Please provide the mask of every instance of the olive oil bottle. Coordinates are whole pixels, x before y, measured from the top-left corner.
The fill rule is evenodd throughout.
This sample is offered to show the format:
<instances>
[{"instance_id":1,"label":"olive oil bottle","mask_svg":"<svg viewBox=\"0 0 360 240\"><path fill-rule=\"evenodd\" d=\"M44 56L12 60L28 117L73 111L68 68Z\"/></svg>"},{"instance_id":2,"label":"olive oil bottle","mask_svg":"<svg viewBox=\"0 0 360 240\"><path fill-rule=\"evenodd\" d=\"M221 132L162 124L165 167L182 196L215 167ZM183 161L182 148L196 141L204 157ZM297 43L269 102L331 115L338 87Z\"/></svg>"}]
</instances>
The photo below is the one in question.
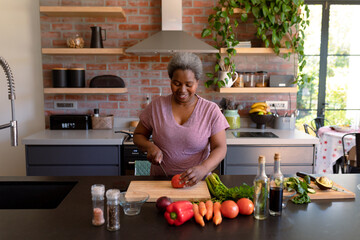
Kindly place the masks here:
<instances>
[{"instance_id":1,"label":"olive oil bottle","mask_svg":"<svg viewBox=\"0 0 360 240\"><path fill-rule=\"evenodd\" d=\"M265 157L261 155L260 154L258 161L258 170L257 175L254 180L254 215L255 219L262 220L267 218L268 210L268 196L269 182L265 172Z\"/></svg>"}]
</instances>

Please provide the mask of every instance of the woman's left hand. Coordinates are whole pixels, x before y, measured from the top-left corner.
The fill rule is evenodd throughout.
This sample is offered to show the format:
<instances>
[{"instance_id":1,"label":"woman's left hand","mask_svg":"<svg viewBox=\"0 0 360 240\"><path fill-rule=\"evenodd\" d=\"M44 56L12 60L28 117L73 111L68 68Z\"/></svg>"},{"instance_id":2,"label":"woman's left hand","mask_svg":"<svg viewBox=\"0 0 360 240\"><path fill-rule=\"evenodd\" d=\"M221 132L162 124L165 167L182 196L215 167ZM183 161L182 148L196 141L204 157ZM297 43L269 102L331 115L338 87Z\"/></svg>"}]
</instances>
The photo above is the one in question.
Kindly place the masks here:
<instances>
[{"instance_id":1,"label":"woman's left hand","mask_svg":"<svg viewBox=\"0 0 360 240\"><path fill-rule=\"evenodd\" d=\"M186 184L184 185L188 186L192 186L196 184L204 178L207 173L207 172L204 166L198 165L187 170L180 175L180 178L181 182L185 182Z\"/></svg>"}]
</instances>

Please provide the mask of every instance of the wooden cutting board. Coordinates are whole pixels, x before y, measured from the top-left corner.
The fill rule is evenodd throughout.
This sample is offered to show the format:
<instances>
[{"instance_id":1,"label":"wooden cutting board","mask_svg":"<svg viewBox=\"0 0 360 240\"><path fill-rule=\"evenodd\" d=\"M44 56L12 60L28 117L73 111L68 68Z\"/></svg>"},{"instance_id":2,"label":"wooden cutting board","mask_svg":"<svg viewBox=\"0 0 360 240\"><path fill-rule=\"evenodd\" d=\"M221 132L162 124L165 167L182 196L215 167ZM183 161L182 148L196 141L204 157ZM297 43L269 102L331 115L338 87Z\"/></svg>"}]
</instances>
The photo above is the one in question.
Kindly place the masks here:
<instances>
[{"instance_id":1,"label":"wooden cutting board","mask_svg":"<svg viewBox=\"0 0 360 240\"><path fill-rule=\"evenodd\" d=\"M320 190L318 186L313 182L311 182L310 186L317 192L314 194L308 194L311 200L322 199L351 199L355 198L355 193L354 193L335 183L334 182L334 187L345 190L347 192L343 192L332 190L333 189L325 190Z\"/></svg>"},{"instance_id":2,"label":"wooden cutting board","mask_svg":"<svg viewBox=\"0 0 360 240\"><path fill-rule=\"evenodd\" d=\"M171 181L131 181L127 191L128 192L138 191L147 192L150 196L147 202L156 202L157 199L162 196L166 196L170 198L174 201L182 200L197 201L204 201L210 199L211 197L205 181L202 181L195 185L191 187L181 188L176 189L171 186Z\"/></svg>"}]
</instances>

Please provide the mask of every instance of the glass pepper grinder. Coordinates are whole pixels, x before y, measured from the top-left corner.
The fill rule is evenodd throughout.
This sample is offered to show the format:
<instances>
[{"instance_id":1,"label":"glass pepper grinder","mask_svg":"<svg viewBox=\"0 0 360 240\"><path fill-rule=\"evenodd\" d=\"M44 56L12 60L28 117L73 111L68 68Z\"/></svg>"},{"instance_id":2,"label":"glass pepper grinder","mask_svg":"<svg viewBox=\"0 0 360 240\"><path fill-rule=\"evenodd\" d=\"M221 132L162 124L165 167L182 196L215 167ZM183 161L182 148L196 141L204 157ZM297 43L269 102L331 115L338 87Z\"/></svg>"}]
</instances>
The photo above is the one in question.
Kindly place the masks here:
<instances>
[{"instance_id":1,"label":"glass pepper grinder","mask_svg":"<svg viewBox=\"0 0 360 240\"><path fill-rule=\"evenodd\" d=\"M119 229L120 229L120 206L119 202L120 194L120 190L116 189L110 189L106 191L107 203L107 230L111 231L115 231Z\"/></svg>"},{"instance_id":2,"label":"glass pepper grinder","mask_svg":"<svg viewBox=\"0 0 360 240\"><path fill-rule=\"evenodd\" d=\"M104 200L105 186L102 184L95 184L91 186L91 191L93 206L93 211L92 224L95 226L100 226L104 224L105 223L104 214Z\"/></svg>"}]
</instances>

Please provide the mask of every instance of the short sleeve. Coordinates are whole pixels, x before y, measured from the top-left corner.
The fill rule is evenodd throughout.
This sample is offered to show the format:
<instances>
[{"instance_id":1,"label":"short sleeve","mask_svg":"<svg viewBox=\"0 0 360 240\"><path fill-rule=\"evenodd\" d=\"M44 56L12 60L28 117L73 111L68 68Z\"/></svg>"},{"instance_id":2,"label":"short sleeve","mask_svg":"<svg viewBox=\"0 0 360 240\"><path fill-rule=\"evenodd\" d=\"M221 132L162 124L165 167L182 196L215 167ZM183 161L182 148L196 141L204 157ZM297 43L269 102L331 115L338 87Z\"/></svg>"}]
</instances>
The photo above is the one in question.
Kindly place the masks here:
<instances>
[{"instance_id":1,"label":"short sleeve","mask_svg":"<svg viewBox=\"0 0 360 240\"><path fill-rule=\"evenodd\" d=\"M211 137L222 130L226 130L230 127L225 117L222 113L217 105L214 105L213 110L213 116L211 130Z\"/></svg>"},{"instance_id":2,"label":"short sleeve","mask_svg":"<svg viewBox=\"0 0 360 240\"><path fill-rule=\"evenodd\" d=\"M139 117L141 122L146 129L152 132L153 128L152 112L153 106L153 102L151 102L141 113Z\"/></svg>"}]
</instances>

